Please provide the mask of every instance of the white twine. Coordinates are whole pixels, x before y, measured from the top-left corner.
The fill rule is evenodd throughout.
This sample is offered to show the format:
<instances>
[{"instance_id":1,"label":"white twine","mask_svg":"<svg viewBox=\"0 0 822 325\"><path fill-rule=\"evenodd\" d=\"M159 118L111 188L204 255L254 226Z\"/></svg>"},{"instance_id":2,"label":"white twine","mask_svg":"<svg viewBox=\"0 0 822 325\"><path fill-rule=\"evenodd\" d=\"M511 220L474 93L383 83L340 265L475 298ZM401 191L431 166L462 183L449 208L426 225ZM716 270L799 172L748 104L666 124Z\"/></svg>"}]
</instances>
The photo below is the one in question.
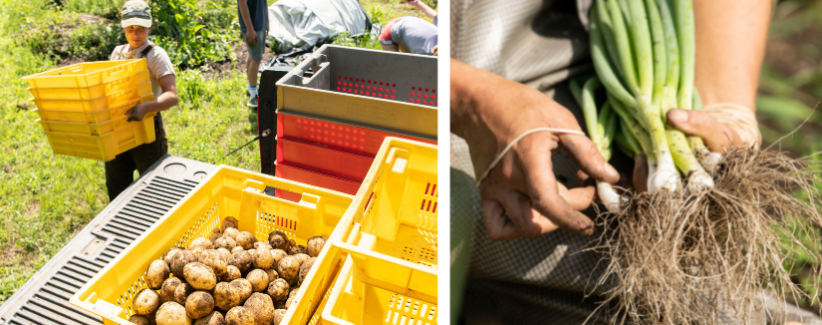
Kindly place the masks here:
<instances>
[{"instance_id":1,"label":"white twine","mask_svg":"<svg viewBox=\"0 0 822 325\"><path fill-rule=\"evenodd\" d=\"M733 129L737 134L740 140L749 146L754 146L759 147L761 143L761 135L758 127L758 123L755 115L751 109L743 105L728 103L719 103L705 106L703 110L720 122Z\"/></svg>"},{"instance_id":2,"label":"white twine","mask_svg":"<svg viewBox=\"0 0 822 325\"><path fill-rule=\"evenodd\" d=\"M586 134L580 131L576 130L561 129L542 127L544 128L536 128L523 133L516 138L509 144L504 148L482 175L478 178L476 186L479 188L482 182L492 170L512 147L520 140L526 136L536 132L542 131L546 131L550 132L570 134L576 134L586 136Z\"/></svg>"}]
</instances>

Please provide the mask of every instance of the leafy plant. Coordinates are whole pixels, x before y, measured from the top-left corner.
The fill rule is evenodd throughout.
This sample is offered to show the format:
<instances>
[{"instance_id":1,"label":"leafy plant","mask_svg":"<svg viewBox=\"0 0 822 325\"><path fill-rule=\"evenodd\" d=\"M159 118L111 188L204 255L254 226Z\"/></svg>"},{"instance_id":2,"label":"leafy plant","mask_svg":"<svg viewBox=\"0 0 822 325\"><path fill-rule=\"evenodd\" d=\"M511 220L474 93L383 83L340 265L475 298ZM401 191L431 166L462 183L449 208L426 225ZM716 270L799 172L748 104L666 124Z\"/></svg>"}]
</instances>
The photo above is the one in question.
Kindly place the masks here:
<instances>
[{"instance_id":1,"label":"leafy plant","mask_svg":"<svg viewBox=\"0 0 822 325\"><path fill-rule=\"evenodd\" d=\"M103 19L99 20L89 20L84 17L74 13L66 13L62 15L45 17L30 29L26 29L17 34L16 40L20 44L40 53L64 60L79 59L86 61L95 61L108 59L114 47L126 43L125 34L119 25L111 21Z\"/></svg>"},{"instance_id":2,"label":"leafy plant","mask_svg":"<svg viewBox=\"0 0 822 325\"><path fill-rule=\"evenodd\" d=\"M64 11L83 13L110 19L119 19L119 15L120 1L116 0L64 0L62 7Z\"/></svg>"},{"instance_id":3,"label":"leafy plant","mask_svg":"<svg viewBox=\"0 0 822 325\"><path fill-rule=\"evenodd\" d=\"M208 10L223 9L212 3L201 4L198 0L171 0L167 1L156 1L151 3L156 22L153 34L154 42L165 49L169 53L172 63L184 68L194 67L207 63L220 61L229 56L232 50L229 36L231 31L220 30L226 26L214 26L210 28L204 22L206 18L222 17L219 13L215 15L207 15Z\"/></svg>"}]
</instances>

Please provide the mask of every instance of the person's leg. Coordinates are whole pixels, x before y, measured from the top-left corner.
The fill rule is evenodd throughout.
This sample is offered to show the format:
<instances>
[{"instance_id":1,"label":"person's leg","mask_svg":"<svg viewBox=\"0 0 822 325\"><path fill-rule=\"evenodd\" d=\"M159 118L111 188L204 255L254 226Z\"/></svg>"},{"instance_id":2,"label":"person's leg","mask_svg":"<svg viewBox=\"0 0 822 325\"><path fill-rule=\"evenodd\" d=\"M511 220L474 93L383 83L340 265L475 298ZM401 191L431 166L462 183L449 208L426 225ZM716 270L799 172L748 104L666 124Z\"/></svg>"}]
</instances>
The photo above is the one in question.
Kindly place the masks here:
<instances>
[{"instance_id":1,"label":"person's leg","mask_svg":"<svg viewBox=\"0 0 822 325\"><path fill-rule=\"evenodd\" d=\"M247 45L249 58L247 62L247 72L248 90L250 99L247 106L252 107L257 107L257 76L265 48L265 31L257 31L258 39L252 47Z\"/></svg>"},{"instance_id":2,"label":"person's leg","mask_svg":"<svg viewBox=\"0 0 822 325\"><path fill-rule=\"evenodd\" d=\"M112 161L105 162L105 172L107 189L110 202L112 201L134 181L133 174L136 167L134 162L129 152L126 152L119 155Z\"/></svg>"},{"instance_id":3,"label":"person's leg","mask_svg":"<svg viewBox=\"0 0 822 325\"><path fill-rule=\"evenodd\" d=\"M162 116L159 112L154 118L155 130L155 142L139 146L131 151L133 159L140 176L143 176L148 169L168 152L168 143L162 120Z\"/></svg>"}]
</instances>

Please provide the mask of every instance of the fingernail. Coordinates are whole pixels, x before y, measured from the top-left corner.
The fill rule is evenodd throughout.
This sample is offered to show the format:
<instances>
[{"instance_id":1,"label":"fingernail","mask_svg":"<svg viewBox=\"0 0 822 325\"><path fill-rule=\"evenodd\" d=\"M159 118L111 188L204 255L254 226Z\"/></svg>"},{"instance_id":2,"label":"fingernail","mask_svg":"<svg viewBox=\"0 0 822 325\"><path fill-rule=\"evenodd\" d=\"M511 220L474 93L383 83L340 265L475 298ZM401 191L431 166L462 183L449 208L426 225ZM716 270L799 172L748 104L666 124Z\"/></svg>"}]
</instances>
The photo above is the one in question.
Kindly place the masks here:
<instances>
[{"instance_id":1,"label":"fingernail","mask_svg":"<svg viewBox=\"0 0 822 325\"><path fill-rule=\"evenodd\" d=\"M605 170L610 176L615 177L619 177L619 173L617 171L614 167L607 163L605 165Z\"/></svg>"},{"instance_id":2,"label":"fingernail","mask_svg":"<svg viewBox=\"0 0 822 325\"><path fill-rule=\"evenodd\" d=\"M687 123L688 119L688 115L685 111L677 109L672 109L668 114L668 119L672 122L678 124L682 124Z\"/></svg>"}]
</instances>

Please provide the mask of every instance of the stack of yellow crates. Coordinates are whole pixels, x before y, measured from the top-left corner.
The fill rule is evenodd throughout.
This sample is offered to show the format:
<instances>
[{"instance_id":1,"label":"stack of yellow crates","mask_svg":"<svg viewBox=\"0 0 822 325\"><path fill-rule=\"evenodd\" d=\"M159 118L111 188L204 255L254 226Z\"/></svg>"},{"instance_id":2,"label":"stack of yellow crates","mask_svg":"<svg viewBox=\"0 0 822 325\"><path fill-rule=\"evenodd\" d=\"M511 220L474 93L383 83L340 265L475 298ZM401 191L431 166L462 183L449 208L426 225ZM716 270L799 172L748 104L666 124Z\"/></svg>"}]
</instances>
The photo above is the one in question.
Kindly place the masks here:
<instances>
[{"instance_id":1,"label":"stack of yellow crates","mask_svg":"<svg viewBox=\"0 0 822 325\"><path fill-rule=\"evenodd\" d=\"M35 96L32 100L38 108L34 111L41 117L36 121L42 125L54 153L106 161L112 160L119 154L145 143L150 143L155 140L154 121L155 112L148 114L139 122L128 122L126 112L138 104L153 100L153 94L145 59L81 63L25 77L30 86L29 91Z\"/></svg>"}]
</instances>

